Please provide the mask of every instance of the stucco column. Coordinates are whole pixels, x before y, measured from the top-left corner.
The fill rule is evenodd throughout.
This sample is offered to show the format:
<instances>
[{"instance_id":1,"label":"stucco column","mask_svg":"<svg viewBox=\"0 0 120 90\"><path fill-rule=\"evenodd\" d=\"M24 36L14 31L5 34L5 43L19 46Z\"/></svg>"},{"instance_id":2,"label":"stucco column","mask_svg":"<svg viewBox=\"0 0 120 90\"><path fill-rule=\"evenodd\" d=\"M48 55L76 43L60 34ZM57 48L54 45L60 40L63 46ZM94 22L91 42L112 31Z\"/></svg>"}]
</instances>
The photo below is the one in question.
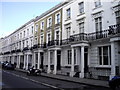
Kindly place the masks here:
<instances>
[{"instance_id":1,"label":"stucco column","mask_svg":"<svg viewBox=\"0 0 120 90\"><path fill-rule=\"evenodd\" d=\"M57 50L54 50L54 74L56 74L57 70Z\"/></svg>"},{"instance_id":2,"label":"stucco column","mask_svg":"<svg viewBox=\"0 0 120 90\"><path fill-rule=\"evenodd\" d=\"M34 51L33 57L33 61L32 66L36 67L35 66L35 62L36 56Z\"/></svg>"},{"instance_id":3,"label":"stucco column","mask_svg":"<svg viewBox=\"0 0 120 90\"><path fill-rule=\"evenodd\" d=\"M114 75L115 77L115 72L116 74L115 69L115 42L111 42L111 74L109 79L111 79Z\"/></svg>"},{"instance_id":4,"label":"stucco column","mask_svg":"<svg viewBox=\"0 0 120 90\"><path fill-rule=\"evenodd\" d=\"M37 68L40 69L40 52L38 52L38 63Z\"/></svg>"},{"instance_id":5,"label":"stucco column","mask_svg":"<svg viewBox=\"0 0 120 90\"><path fill-rule=\"evenodd\" d=\"M48 49L48 68L47 73L50 73L50 51Z\"/></svg>"},{"instance_id":6,"label":"stucco column","mask_svg":"<svg viewBox=\"0 0 120 90\"><path fill-rule=\"evenodd\" d=\"M74 48L72 46L72 58L71 71L70 76L73 77L74 73Z\"/></svg>"},{"instance_id":7,"label":"stucco column","mask_svg":"<svg viewBox=\"0 0 120 90\"><path fill-rule=\"evenodd\" d=\"M15 67L19 68L19 54L17 57L17 66Z\"/></svg>"},{"instance_id":8,"label":"stucco column","mask_svg":"<svg viewBox=\"0 0 120 90\"><path fill-rule=\"evenodd\" d=\"M26 55L24 55L24 64L23 69L25 69L26 65L25 66L26 62Z\"/></svg>"},{"instance_id":9,"label":"stucco column","mask_svg":"<svg viewBox=\"0 0 120 90\"><path fill-rule=\"evenodd\" d=\"M27 60L26 67L26 71L28 68L28 57L29 55L27 53L26 57L27 55Z\"/></svg>"},{"instance_id":10,"label":"stucco column","mask_svg":"<svg viewBox=\"0 0 120 90\"><path fill-rule=\"evenodd\" d=\"M20 68L20 58L21 56L19 54L18 59L18 68Z\"/></svg>"},{"instance_id":11,"label":"stucco column","mask_svg":"<svg viewBox=\"0 0 120 90\"><path fill-rule=\"evenodd\" d=\"M14 64L14 56L12 56L12 64Z\"/></svg>"},{"instance_id":12,"label":"stucco column","mask_svg":"<svg viewBox=\"0 0 120 90\"><path fill-rule=\"evenodd\" d=\"M84 78L84 46L81 46L81 69L80 78Z\"/></svg>"}]
</instances>

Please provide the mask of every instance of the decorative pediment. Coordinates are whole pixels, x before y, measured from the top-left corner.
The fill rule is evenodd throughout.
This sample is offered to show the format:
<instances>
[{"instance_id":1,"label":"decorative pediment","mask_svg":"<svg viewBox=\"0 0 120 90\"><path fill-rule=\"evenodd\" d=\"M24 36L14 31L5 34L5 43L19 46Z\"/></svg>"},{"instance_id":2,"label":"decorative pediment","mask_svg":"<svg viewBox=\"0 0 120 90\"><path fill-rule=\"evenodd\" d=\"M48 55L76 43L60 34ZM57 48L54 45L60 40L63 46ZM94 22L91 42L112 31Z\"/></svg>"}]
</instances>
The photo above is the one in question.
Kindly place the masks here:
<instances>
[{"instance_id":1,"label":"decorative pediment","mask_svg":"<svg viewBox=\"0 0 120 90\"><path fill-rule=\"evenodd\" d=\"M65 28L67 28L71 27L71 23L67 24L65 24Z\"/></svg>"},{"instance_id":2,"label":"decorative pediment","mask_svg":"<svg viewBox=\"0 0 120 90\"><path fill-rule=\"evenodd\" d=\"M112 9L115 13L116 12L120 10L120 4L119 4L116 6L112 7Z\"/></svg>"},{"instance_id":3,"label":"decorative pediment","mask_svg":"<svg viewBox=\"0 0 120 90\"><path fill-rule=\"evenodd\" d=\"M92 16L94 18L96 18L104 16L103 15L103 11L99 11L101 12L93 13Z\"/></svg>"},{"instance_id":4,"label":"decorative pediment","mask_svg":"<svg viewBox=\"0 0 120 90\"><path fill-rule=\"evenodd\" d=\"M85 22L85 18L80 18L82 19L78 19L77 22L78 24L81 23Z\"/></svg>"}]
</instances>

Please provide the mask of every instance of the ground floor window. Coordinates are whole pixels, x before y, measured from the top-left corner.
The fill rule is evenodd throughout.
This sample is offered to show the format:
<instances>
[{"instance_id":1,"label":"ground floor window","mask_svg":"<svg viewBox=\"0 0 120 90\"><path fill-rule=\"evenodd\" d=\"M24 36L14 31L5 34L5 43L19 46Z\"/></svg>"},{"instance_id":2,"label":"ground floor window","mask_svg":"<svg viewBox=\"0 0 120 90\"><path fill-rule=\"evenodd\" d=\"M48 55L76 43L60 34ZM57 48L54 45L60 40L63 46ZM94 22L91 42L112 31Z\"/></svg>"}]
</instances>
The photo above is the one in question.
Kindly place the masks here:
<instances>
[{"instance_id":1,"label":"ground floor window","mask_svg":"<svg viewBox=\"0 0 120 90\"><path fill-rule=\"evenodd\" d=\"M71 50L68 50L67 54L68 52L67 58L68 56L68 64L71 64L71 57L72 55Z\"/></svg>"},{"instance_id":2,"label":"ground floor window","mask_svg":"<svg viewBox=\"0 0 120 90\"><path fill-rule=\"evenodd\" d=\"M111 65L111 47L109 46L101 46L103 47L98 47L99 51L99 65Z\"/></svg>"}]
</instances>

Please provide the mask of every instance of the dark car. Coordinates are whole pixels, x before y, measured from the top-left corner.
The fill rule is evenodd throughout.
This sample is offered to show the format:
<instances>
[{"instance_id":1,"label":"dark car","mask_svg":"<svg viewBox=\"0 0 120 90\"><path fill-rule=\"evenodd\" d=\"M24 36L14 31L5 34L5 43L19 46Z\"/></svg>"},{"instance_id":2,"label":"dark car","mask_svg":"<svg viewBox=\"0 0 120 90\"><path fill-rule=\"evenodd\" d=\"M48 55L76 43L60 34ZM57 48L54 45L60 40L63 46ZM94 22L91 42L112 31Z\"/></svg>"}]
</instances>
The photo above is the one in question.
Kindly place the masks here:
<instances>
[{"instance_id":1,"label":"dark car","mask_svg":"<svg viewBox=\"0 0 120 90\"><path fill-rule=\"evenodd\" d=\"M9 62L5 61L0 63L2 64L2 67L4 70L5 66L5 65Z\"/></svg>"},{"instance_id":2,"label":"dark car","mask_svg":"<svg viewBox=\"0 0 120 90\"><path fill-rule=\"evenodd\" d=\"M15 65L10 63L7 63L4 67L5 69L10 70L14 70L15 69Z\"/></svg>"},{"instance_id":3,"label":"dark car","mask_svg":"<svg viewBox=\"0 0 120 90\"><path fill-rule=\"evenodd\" d=\"M120 87L120 76L115 76L109 81L109 85L112 90L117 90L115 89Z\"/></svg>"}]
</instances>

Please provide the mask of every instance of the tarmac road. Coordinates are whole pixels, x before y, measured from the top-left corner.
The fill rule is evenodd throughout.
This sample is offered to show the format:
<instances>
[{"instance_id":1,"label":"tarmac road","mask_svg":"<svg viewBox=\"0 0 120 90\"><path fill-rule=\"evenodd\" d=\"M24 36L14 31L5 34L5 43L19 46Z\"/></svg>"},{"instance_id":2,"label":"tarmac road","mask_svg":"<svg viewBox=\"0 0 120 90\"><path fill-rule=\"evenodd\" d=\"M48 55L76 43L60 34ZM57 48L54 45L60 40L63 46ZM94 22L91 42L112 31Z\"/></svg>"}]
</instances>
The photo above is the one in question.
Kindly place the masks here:
<instances>
[{"instance_id":1,"label":"tarmac road","mask_svg":"<svg viewBox=\"0 0 120 90\"><path fill-rule=\"evenodd\" d=\"M2 73L2 86L3 90L6 88L30 88L28 89L42 88L39 90L44 89L52 90L54 89L65 90L69 89L67 90L110 90L109 88L99 87L91 86L77 83L65 81L55 79L41 76L27 76L25 73L16 71L3 70Z\"/></svg>"}]
</instances>

